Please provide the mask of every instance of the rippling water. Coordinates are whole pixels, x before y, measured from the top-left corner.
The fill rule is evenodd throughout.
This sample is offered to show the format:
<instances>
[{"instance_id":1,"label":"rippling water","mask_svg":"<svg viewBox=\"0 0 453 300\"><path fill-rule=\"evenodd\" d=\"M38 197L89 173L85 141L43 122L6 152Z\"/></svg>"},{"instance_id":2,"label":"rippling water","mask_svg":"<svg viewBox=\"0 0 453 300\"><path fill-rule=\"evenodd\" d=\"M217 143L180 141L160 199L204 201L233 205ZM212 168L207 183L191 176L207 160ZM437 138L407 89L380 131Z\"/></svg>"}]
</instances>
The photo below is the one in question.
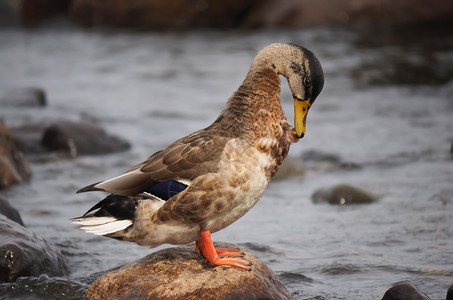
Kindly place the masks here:
<instances>
[{"instance_id":1,"label":"rippling water","mask_svg":"<svg viewBox=\"0 0 453 300\"><path fill-rule=\"evenodd\" d=\"M101 193L75 194L76 190L90 183L115 176L176 139L211 123L223 107L226 100L242 81L256 52L267 44L276 41L292 42L306 46L318 55L326 74L325 88L311 110L307 122L307 136L290 150L290 155L298 157L309 151L333 155L339 159L332 161L306 161L305 176L272 183L257 206L232 226L214 235L213 239L242 244L270 266L297 299L381 299L386 290L397 281L409 281L433 299L443 299L453 279L453 161L450 149L453 138L453 36L451 27L440 25L432 27L324 28L301 30L273 30L242 32L205 31L169 33L146 33L107 31L89 31L68 27L57 29L51 26L37 29L0 29L0 91L15 87L37 86L46 89L50 105L40 109L1 108L0 115L10 127L33 123L47 123L58 119L81 120L97 124L129 140L133 146L128 152L103 156L90 156L47 163L32 162L33 177L30 182L0 192L20 211L26 226L58 246L69 262L71 274L64 278L21 278L14 284L0 284L0 298L56 298L79 299L92 280L101 273L144 256L153 250L88 234L74 228L67 220L83 213L102 198ZM380 201L369 205L351 206L334 206L312 203L310 197L316 189L341 183L354 184L380 196ZM283 81L283 104L289 120L293 119L291 97Z\"/></svg>"}]
</instances>

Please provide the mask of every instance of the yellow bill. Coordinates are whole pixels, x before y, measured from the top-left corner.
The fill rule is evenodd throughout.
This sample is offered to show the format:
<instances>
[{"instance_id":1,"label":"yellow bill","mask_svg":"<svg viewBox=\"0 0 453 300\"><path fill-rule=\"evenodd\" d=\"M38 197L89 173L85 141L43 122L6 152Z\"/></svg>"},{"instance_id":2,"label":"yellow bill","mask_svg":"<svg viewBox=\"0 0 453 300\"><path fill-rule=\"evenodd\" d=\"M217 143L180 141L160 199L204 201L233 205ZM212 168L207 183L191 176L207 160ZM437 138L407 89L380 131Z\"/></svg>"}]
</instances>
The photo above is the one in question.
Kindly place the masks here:
<instances>
[{"instance_id":1,"label":"yellow bill","mask_svg":"<svg viewBox=\"0 0 453 300\"><path fill-rule=\"evenodd\" d=\"M294 124L297 136L301 138L305 135L306 125L306 119L308 111L311 105L309 100L301 101L296 98L294 98Z\"/></svg>"}]
</instances>

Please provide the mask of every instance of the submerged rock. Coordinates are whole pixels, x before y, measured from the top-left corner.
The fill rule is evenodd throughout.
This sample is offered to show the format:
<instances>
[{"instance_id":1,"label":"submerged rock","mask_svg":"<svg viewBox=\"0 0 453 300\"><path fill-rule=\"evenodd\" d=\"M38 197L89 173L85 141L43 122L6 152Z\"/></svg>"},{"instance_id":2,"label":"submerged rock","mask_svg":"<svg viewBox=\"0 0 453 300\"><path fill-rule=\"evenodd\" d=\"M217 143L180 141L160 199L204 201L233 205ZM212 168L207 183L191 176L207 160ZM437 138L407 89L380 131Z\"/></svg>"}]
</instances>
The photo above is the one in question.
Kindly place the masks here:
<instances>
[{"instance_id":1,"label":"submerged rock","mask_svg":"<svg viewBox=\"0 0 453 300\"><path fill-rule=\"evenodd\" d=\"M10 186L11 184L24 182L26 180L31 176L31 171L29 165L27 161L21 152L17 149L12 135L10 130L5 125L1 119L0 121L0 188Z\"/></svg>"},{"instance_id":2,"label":"submerged rock","mask_svg":"<svg viewBox=\"0 0 453 300\"><path fill-rule=\"evenodd\" d=\"M63 151L68 153L72 158L80 155L95 154L103 154L123 151L130 148L130 144L126 141L118 137L106 133L103 129L90 124L65 121L58 121L46 128L43 134L41 142L44 146L53 151Z\"/></svg>"},{"instance_id":3,"label":"submerged rock","mask_svg":"<svg viewBox=\"0 0 453 300\"><path fill-rule=\"evenodd\" d=\"M0 106L15 107L41 107L47 105L47 99L46 94L44 90L40 88L30 87L31 88L17 89L9 90L0 96Z\"/></svg>"},{"instance_id":4,"label":"submerged rock","mask_svg":"<svg viewBox=\"0 0 453 300\"><path fill-rule=\"evenodd\" d=\"M429 300L429 299L426 295L422 294L419 290L409 283L398 283L389 289L384 295L382 299L383 300Z\"/></svg>"},{"instance_id":5,"label":"submerged rock","mask_svg":"<svg viewBox=\"0 0 453 300\"><path fill-rule=\"evenodd\" d=\"M452 159L453 157L453 142L451 142L450 149L450 153Z\"/></svg>"},{"instance_id":6,"label":"submerged rock","mask_svg":"<svg viewBox=\"0 0 453 300\"><path fill-rule=\"evenodd\" d=\"M365 191L353 186L344 184L340 184L330 188L320 189L314 192L312 196L312 201L315 203L328 202L326 203L337 205L362 204L367 204L375 202L378 200L378 197L372 195Z\"/></svg>"},{"instance_id":7,"label":"submerged rock","mask_svg":"<svg viewBox=\"0 0 453 300\"><path fill-rule=\"evenodd\" d=\"M307 170L312 171L319 173L325 173L334 171L339 170L356 170L362 167L356 163L345 161L338 155L334 153L319 151L321 150L307 150L302 155L302 160Z\"/></svg>"},{"instance_id":8,"label":"submerged rock","mask_svg":"<svg viewBox=\"0 0 453 300\"><path fill-rule=\"evenodd\" d=\"M64 258L58 249L41 237L15 222L0 214L0 282L14 282L18 277L27 276L37 276L44 274L51 276L61 276L66 275L69 271L68 267Z\"/></svg>"},{"instance_id":9,"label":"submerged rock","mask_svg":"<svg viewBox=\"0 0 453 300\"><path fill-rule=\"evenodd\" d=\"M252 263L252 271L247 271L234 267L222 266L212 267L207 264L202 256L194 252L194 248L189 246L183 246L161 250L128 264L117 270L107 273L96 280L89 288L84 299L207 299L294 299L277 279L274 273L262 262L250 253L241 249L246 259ZM235 245L224 243L215 243L217 247L238 247Z\"/></svg>"},{"instance_id":10,"label":"submerged rock","mask_svg":"<svg viewBox=\"0 0 453 300\"><path fill-rule=\"evenodd\" d=\"M5 216L11 220L23 226L24 226L24 224L21 217L19 213L15 208L10 205L9 201L0 197L0 214L4 215Z\"/></svg>"}]
</instances>

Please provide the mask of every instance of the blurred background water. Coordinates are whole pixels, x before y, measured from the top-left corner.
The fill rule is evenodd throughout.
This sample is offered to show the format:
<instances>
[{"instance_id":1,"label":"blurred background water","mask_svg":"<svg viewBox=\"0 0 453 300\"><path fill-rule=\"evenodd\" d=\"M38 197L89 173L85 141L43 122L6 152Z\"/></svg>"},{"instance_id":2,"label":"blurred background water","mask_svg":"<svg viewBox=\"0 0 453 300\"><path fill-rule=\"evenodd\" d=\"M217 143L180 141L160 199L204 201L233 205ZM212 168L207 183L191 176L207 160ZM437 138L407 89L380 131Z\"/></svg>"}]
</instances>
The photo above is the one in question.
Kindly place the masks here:
<instances>
[{"instance_id":1,"label":"blurred background water","mask_svg":"<svg viewBox=\"0 0 453 300\"><path fill-rule=\"evenodd\" d=\"M48 95L48 106L44 108L1 108L0 116L9 127L48 123L60 119L91 122L131 142L131 150L117 154L83 157L46 162L32 161L33 177L29 182L0 191L20 212L27 227L56 244L69 262L71 275L59 278L19 278L16 283L0 284L0 299L80 299L89 285L99 274L142 257L155 250L88 234L74 228L69 219L80 215L102 198L102 193L75 194L76 190L91 183L116 176L178 138L210 124L217 116L227 100L243 80L256 53L270 42L292 42L309 48L319 57L325 72L326 86L308 115L306 137L291 148L290 155L299 158L315 153L336 158L332 160L305 160L305 174L295 178L272 182L260 201L247 215L229 227L213 235L214 240L233 242L245 247L266 263L297 299L379 299L394 282L409 281L433 299L443 299L453 279L453 163L451 150L453 139L453 29L442 24L426 25L322 27L303 29L231 30L223 31L207 30L163 32L144 32L102 29L92 30L52 24L35 28L1 28L0 33L0 90L33 86L43 87ZM359 186L379 196L380 200L369 205L341 206L312 203L311 196L315 190L343 183ZM293 119L291 95L284 79L282 85L282 103L289 120Z\"/></svg>"}]
</instances>

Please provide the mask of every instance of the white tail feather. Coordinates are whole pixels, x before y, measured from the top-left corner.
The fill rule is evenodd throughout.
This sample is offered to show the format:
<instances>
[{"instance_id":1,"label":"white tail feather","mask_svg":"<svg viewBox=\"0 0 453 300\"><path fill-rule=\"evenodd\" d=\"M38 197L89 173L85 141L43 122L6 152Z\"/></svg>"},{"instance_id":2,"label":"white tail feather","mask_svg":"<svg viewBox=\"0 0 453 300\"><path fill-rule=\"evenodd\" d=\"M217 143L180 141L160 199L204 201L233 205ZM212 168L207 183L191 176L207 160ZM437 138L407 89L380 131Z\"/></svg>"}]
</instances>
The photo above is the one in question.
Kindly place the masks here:
<instances>
[{"instance_id":1,"label":"white tail feather","mask_svg":"<svg viewBox=\"0 0 453 300\"><path fill-rule=\"evenodd\" d=\"M79 218L73 219L73 223L74 223L80 226L80 228L90 233L98 235L105 235L117 232L118 231L123 230L132 225L132 220L119 220L113 217L89 217L83 218Z\"/></svg>"}]
</instances>

